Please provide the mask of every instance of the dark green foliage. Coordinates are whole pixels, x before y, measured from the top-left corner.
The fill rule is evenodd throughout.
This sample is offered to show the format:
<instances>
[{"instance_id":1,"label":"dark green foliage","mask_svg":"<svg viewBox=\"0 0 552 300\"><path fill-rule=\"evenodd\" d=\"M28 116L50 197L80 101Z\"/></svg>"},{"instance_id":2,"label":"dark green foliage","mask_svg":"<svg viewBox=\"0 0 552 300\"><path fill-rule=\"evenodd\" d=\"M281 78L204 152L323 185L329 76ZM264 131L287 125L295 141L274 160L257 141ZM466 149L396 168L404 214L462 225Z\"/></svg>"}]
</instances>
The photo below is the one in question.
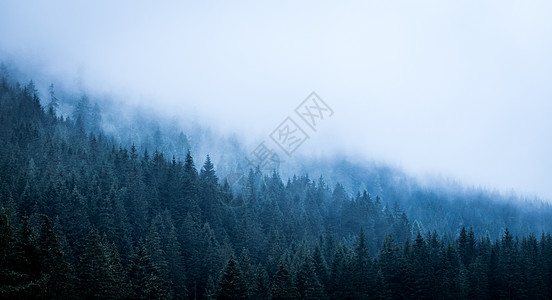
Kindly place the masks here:
<instances>
[{"instance_id":1,"label":"dark green foliage","mask_svg":"<svg viewBox=\"0 0 552 300\"><path fill-rule=\"evenodd\" d=\"M72 118L58 117L55 112L59 101L51 87L48 112L41 107L34 84L16 85L3 78L0 87L0 276L0 298L85 299L267 299L548 299L552 298L552 239L548 233L538 238L528 233L538 224L532 221L523 230L511 209L505 209L504 216L473 217L477 210L461 202L456 211L450 211L442 195L413 188L406 183L392 184L377 175L366 184L379 194L372 196L367 191L351 197L339 182L332 190L322 179L312 180L307 176L295 176L283 182L277 171L267 177L257 168L231 186L224 180L219 180L214 164L208 155L199 173L189 151L190 143L183 132L175 143L181 146L180 154L167 161L163 151L169 148L166 144L143 147L118 145L100 131L101 112L86 96L79 100ZM511 221L516 227L516 236L508 230L496 242L484 234L506 226ZM157 128L151 139L157 143L167 143L166 134ZM464 219L474 221L475 231L462 226ZM533 214L545 221L546 208ZM490 206L489 202L474 200L478 207ZM236 260L231 253L242 253ZM479 194L472 197L487 199Z\"/></svg>"},{"instance_id":2,"label":"dark green foliage","mask_svg":"<svg viewBox=\"0 0 552 300\"><path fill-rule=\"evenodd\" d=\"M377 264L381 272L380 284L384 284L389 291L389 296L394 299L401 298L401 290L404 283L404 274L400 264L404 262L398 247L394 242L392 236L388 235L384 240L378 256L378 260Z\"/></svg>"},{"instance_id":3,"label":"dark green foliage","mask_svg":"<svg viewBox=\"0 0 552 300\"><path fill-rule=\"evenodd\" d=\"M280 261L277 271L272 281L271 291L270 295L271 299L280 300L295 299L299 298L299 293L296 287L288 266L284 261Z\"/></svg>"},{"instance_id":4,"label":"dark green foliage","mask_svg":"<svg viewBox=\"0 0 552 300\"><path fill-rule=\"evenodd\" d=\"M16 263L22 263L17 257L19 253L17 253L16 242L14 235L14 229L9 223L8 212L3 209L0 212L0 293L0 297L4 298L8 298L27 294L27 286L30 279L22 273L18 272Z\"/></svg>"},{"instance_id":5,"label":"dark green foliage","mask_svg":"<svg viewBox=\"0 0 552 300\"><path fill-rule=\"evenodd\" d=\"M106 299L107 298L114 298L118 293L119 286L116 285L117 281L112 271L113 267L111 264L111 254L105 242L105 238L103 242L95 229L92 229L88 236L84 253L81 258L80 266L78 271L79 275L79 280L78 289L79 293L82 297L87 299L98 298Z\"/></svg>"},{"instance_id":6,"label":"dark green foliage","mask_svg":"<svg viewBox=\"0 0 552 300\"><path fill-rule=\"evenodd\" d=\"M361 229L360 233L351 262L351 275L350 279L351 285L355 298L366 298L370 296L375 286L375 276L372 266L372 261L368 253L368 248L365 235L362 229Z\"/></svg>"},{"instance_id":7,"label":"dark green foliage","mask_svg":"<svg viewBox=\"0 0 552 300\"><path fill-rule=\"evenodd\" d=\"M63 251L60 243L48 217L42 214L42 224L40 228L40 232L37 243L38 249L38 255L40 263L40 275L39 279L40 289L39 293L41 298L65 298L74 295L73 286L73 276L71 266L65 261Z\"/></svg>"},{"instance_id":8,"label":"dark green foliage","mask_svg":"<svg viewBox=\"0 0 552 300\"><path fill-rule=\"evenodd\" d=\"M167 288L167 282L164 281L162 270L162 266L156 264L150 255L150 251L142 240L140 240L137 247L136 253L131 258L131 262L129 270L129 275L132 286L132 298L137 299L155 299L166 298L170 296L170 292Z\"/></svg>"},{"instance_id":9,"label":"dark green foliage","mask_svg":"<svg viewBox=\"0 0 552 300\"><path fill-rule=\"evenodd\" d=\"M431 273L430 264L426 242L419 231L410 249L407 260L413 276L413 280L411 288L413 297L417 299L431 299Z\"/></svg>"},{"instance_id":10,"label":"dark green foliage","mask_svg":"<svg viewBox=\"0 0 552 300\"><path fill-rule=\"evenodd\" d=\"M329 294L331 298L336 299L342 299L350 293L347 289L350 283L349 280L349 262L341 246L338 246L333 257L332 264L330 271L330 278L329 283L327 289Z\"/></svg>"},{"instance_id":11,"label":"dark green foliage","mask_svg":"<svg viewBox=\"0 0 552 300\"><path fill-rule=\"evenodd\" d=\"M216 294L216 299L222 300L226 299L230 300L247 299L249 298L247 287L247 283L241 270L236 259L232 255L228 261L220 279L218 285L219 285L218 290Z\"/></svg>"},{"instance_id":12,"label":"dark green foliage","mask_svg":"<svg viewBox=\"0 0 552 300\"><path fill-rule=\"evenodd\" d=\"M296 275L295 283L300 295L301 299L325 299L326 297L324 289L319 279L318 275L316 271L315 263L309 251L307 251L304 256L302 262Z\"/></svg>"}]
</instances>

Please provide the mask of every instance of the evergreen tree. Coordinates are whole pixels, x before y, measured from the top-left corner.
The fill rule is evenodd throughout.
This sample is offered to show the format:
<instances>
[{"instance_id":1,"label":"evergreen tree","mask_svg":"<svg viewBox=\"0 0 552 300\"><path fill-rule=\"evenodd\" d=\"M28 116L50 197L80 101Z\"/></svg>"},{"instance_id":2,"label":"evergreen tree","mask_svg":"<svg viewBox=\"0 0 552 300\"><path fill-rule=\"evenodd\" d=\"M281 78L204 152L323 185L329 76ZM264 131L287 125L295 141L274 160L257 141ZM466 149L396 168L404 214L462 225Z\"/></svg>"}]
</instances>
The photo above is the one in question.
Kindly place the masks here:
<instances>
[{"instance_id":1,"label":"evergreen tree","mask_svg":"<svg viewBox=\"0 0 552 300\"><path fill-rule=\"evenodd\" d=\"M131 297L131 285L128 278L126 271L124 267L120 255L114 243L108 245L108 262L113 280L113 284L116 288L116 292L114 294L114 298L126 299Z\"/></svg>"},{"instance_id":2,"label":"evergreen tree","mask_svg":"<svg viewBox=\"0 0 552 300\"><path fill-rule=\"evenodd\" d=\"M296 275L296 280L295 280L297 288L302 299L326 299L324 288L321 283L316 272L314 260L308 250L304 256L303 261Z\"/></svg>"},{"instance_id":3,"label":"evergreen tree","mask_svg":"<svg viewBox=\"0 0 552 300\"><path fill-rule=\"evenodd\" d=\"M138 244L136 253L132 254L129 276L132 283L132 299L159 299L166 298L170 295L166 289L165 283L159 273L159 268L153 263L145 243L141 239Z\"/></svg>"},{"instance_id":4,"label":"evergreen tree","mask_svg":"<svg viewBox=\"0 0 552 300\"><path fill-rule=\"evenodd\" d=\"M41 215L42 221L38 238L38 255L40 263L40 277L39 281L40 289L40 298L48 298L53 299L74 297L73 286L73 276L70 264L65 260L62 248L49 218L45 215Z\"/></svg>"},{"instance_id":5,"label":"evergreen tree","mask_svg":"<svg viewBox=\"0 0 552 300\"><path fill-rule=\"evenodd\" d=\"M146 237L145 244L148 256L151 262L151 268L150 272L154 273L157 277L157 281L163 291L168 295L172 295L172 282L170 277L169 266L167 262L167 256L162 244L160 232L164 232L162 221L162 217L159 215L154 218L148 234ZM178 255L178 253L173 253L174 255ZM170 249L174 251L178 249Z\"/></svg>"},{"instance_id":6,"label":"evergreen tree","mask_svg":"<svg viewBox=\"0 0 552 300\"><path fill-rule=\"evenodd\" d=\"M13 232L13 228L9 223L9 218L6 210L2 209L0 212L0 296L3 298L20 297L19 289L22 289L19 285L20 281L24 280L23 274L18 273L15 269L16 265L13 265L12 256L15 249L15 240Z\"/></svg>"},{"instance_id":7,"label":"evergreen tree","mask_svg":"<svg viewBox=\"0 0 552 300\"><path fill-rule=\"evenodd\" d=\"M460 234L458 241L458 249L461 260L465 268L469 267L475 253L475 241L474 234L471 228L468 233L463 225Z\"/></svg>"},{"instance_id":8,"label":"evergreen tree","mask_svg":"<svg viewBox=\"0 0 552 300\"><path fill-rule=\"evenodd\" d=\"M348 261L342 248L339 244L333 256L332 265L330 271L330 282L327 288L330 298L335 299L344 299L348 291L348 285L351 283L348 281L349 277Z\"/></svg>"},{"instance_id":9,"label":"evergreen tree","mask_svg":"<svg viewBox=\"0 0 552 300\"><path fill-rule=\"evenodd\" d=\"M272 281L271 292L271 299L278 300L288 300L295 299L299 298L299 294L296 287L288 266L284 261L279 261L278 269Z\"/></svg>"},{"instance_id":10,"label":"evergreen tree","mask_svg":"<svg viewBox=\"0 0 552 300\"><path fill-rule=\"evenodd\" d=\"M50 97L50 101L48 105L48 111L50 114L50 115L54 116L59 106L59 101L55 95L54 86L53 84L50 84L48 91Z\"/></svg>"},{"instance_id":11,"label":"evergreen tree","mask_svg":"<svg viewBox=\"0 0 552 300\"><path fill-rule=\"evenodd\" d=\"M499 260L500 264L498 269L500 274L502 275L500 280L501 286L500 291L501 297L508 299L520 298L525 292L522 284L524 279L522 273L518 251L514 238L510 233L508 229L505 229L501 242L501 246Z\"/></svg>"},{"instance_id":12,"label":"evergreen tree","mask_svg":"<svg viewBox=\"0 0 552 300\"><path fill-rule=\"evenodd\" d=\"M363 229L361 228L354 254L351 263L352 263L351 278L351 286L354 294L354 298L365 298L369 297L374 287L375 283L374 281L375 277L373 273L372 261L368 253L368 247Z\"/></svg>"},{"instance_id":13,"label":"evergreen tree","mask_svg":"<svg viewBox=\"0 0 552 300\"><path fill-rule=\"evenodd\" d=\"M397 245L395 244L392 235L387 235L384 240L378 256L378 265L381 271L382 280L386 285L390 292L389 296L394 299L401 298L400 293L403 282L401 269L399 265L399 253Z\"/></svg>"},{"instance_id":14,"label":"evergreen tree","mask_svg":"<svg viewBox=\"0 0 552 300\"><path fill-rule=\"evenodd\" d=\"M313 260L316 274L317 274L321 284L326 290L329 283L329 277L327 265L319 246L316 246L313 253Z\"/></svg>"},{"instance_id":15,"label":"evergreen tree","mask_svg":"<svg viewBox=\"0 0 552 300\"><path fill-rule=\"evenodd\" d=\"M412 296L418 299L431 299L431 287L429 278L430 274L427 247L426 243L422 236L419 230L416 237L411 249L409 258L409 262L414 278L412 289Z\"/></svg>"},{"instance_id":16,"label":"evergreen tree","mask_svg":"<svg viewBox=\"0 0 552 300\"><path fill-rule=\"evenodd\" d=\"M232 254L228 261L224 270L221 278L218 285L219 287L217 292L216 299L229 299L227 300L236 299L248 299L249 297L247 287L247 285L237 261Z\"/></svg>"},{"instance_id":17,"label":"evergreen tree","mask_svg":"<svg viewBox=\"0 0 552 300\"><path fill-rule=\"evenodd\" d=\"M68 244L72 251L72 255L71 260L78 266L78 259L81 257L86 244L86 239L90 229L90 225L84 197L81 194L76 186L75 186L70 196L69 202L66 206L66 210L63 212L64 220L63 226L66 234Z\"/></svg>"},{"instance_id":18,"label":"evergreen tree","mask_svg":"<svg viewBox=\"0 0 552 300\"><path fill-rule=\"evenodd\" d=\"M481 257L477 257L475 261L470 265L469 276L468 274L469 288L468 297L472 299L489 299L490 295L489 296L488 274L487 265Z\"/></svg>"},{"instance_id":19,"label":"evergreen tree","mask_svg":"<svg viewBox=\"0 0 552 300\"><path fill-rule=\"evenodd\" d=\"M92 229L89 234L87 240L85 250L81 259L81 262L79 270L79 278L78 290L82 297L87 299L96 298L104 299L111 298L115 298L119 287L115 284L117 283L110 265L110 254L105 244L101 239L95 229Z\"/></svg>"},{"instance_id":20,"label":"evergreen tree","mask_svg":"<svg viewBox=\"0 0 552 300\"><path fill-rule=\"evenodd\" d=\"M392 299L388 290L388 287L384 279L383 273L379 270L376 275L375 284L375 289L373 293L373 298L383 300L388 299Z\"/></svg>"}]
</instances>

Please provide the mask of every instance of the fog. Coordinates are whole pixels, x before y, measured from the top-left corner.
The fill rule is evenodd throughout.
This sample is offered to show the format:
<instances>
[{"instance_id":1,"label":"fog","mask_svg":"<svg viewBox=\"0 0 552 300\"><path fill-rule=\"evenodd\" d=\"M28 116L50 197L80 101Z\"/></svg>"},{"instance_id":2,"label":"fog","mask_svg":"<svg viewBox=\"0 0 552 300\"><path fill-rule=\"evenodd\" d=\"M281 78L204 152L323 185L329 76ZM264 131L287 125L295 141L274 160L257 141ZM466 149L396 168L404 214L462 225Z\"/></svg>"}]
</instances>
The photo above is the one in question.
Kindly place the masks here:
<instances>
[{"instance_id":1,"label":"fog","mask_svg":"<svg viewBox=\"0 0 552 300\"><path fill-rule=\"evenodd\" d=\"M278 1L271 4L252 1L225 2L221 1L145 3L100 1L81 3L73 1L3 1L0 5L0 60L14 65L44 87L51 82L99 97L117 99L123 109L140 106L171 118L197 121L228 135L233 133L242 138L251 150L262 140L270 141L269 134L290 115L296 117L294 110L313 90L335 111L333 115L324 119L297 152L302 156L339 154L387 162L419 175L439 175L455 178L467 184L552 198L552 122L549 118L552 111L552 4L548 1L423 1L341 1L337 2L305 1Z\"/></svg>"}]
</instances>

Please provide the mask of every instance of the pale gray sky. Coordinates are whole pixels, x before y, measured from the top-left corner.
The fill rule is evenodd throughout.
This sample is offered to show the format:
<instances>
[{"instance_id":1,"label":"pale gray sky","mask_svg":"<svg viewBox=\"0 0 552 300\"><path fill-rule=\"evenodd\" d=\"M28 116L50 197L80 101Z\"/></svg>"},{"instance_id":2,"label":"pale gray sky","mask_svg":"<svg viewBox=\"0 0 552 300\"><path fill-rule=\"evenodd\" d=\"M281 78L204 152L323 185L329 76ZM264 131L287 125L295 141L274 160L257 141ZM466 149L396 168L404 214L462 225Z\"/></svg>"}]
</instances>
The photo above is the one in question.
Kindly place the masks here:
<instances>
[{"instance_id":1,"label":"pale gray sky","mask_svg":"<svg viewBox=\"0 0 552 300\"><path fill-rule=\"evenodd\" d=\"M437 173L456 178L466 183L552 198L552 120L552 1L332 1L213 1L146 3L102 1L1 1L0 6L0 60L12 60L25 71L62 81L66 85L101 94L109 94L132 104L154 106L160 111L189 117L192 113L225 132L235 132L252 140L268 135L312 90L316 91L336 112L300 150L303 155L312 152L342 152L390 162L416 174Z\"/></svg>"}]
</instances>

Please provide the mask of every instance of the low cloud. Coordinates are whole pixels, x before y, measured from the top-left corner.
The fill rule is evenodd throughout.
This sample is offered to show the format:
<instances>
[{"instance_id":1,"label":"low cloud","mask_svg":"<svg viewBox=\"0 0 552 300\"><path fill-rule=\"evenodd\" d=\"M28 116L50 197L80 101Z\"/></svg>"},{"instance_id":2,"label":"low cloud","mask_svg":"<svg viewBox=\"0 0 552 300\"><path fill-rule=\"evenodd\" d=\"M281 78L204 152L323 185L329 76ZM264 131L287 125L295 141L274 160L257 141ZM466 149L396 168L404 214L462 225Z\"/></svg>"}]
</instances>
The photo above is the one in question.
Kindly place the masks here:
<instances>
[{"instance_id":1,"label":"low cloud","mask_svg":"<svg viewBox=\"0 0 552 300\"><path fill-rule=\"evenodd\" d=\"M441 1L419 3L347 1L338 3L281 1L271 4L248 1L205 3L168 2L151 4L101 1L85 4L62 1L44 2L19 1L0 4L0 60L12 62L26 74L45 85L55 82L65 87L121 101L130 108L137 105L184 119L197 118L225 133L236 133L252 145L272 132L312 90L316 91L336 112L300 150L302 155L313 153L342 154L391 162L417 174L434 173L455 177L466 183L552 198L552 144L550 140L552 103L552 88L548 80L552 77L552 23L550 1L523 3L508 1L446 3Z\"/></svg>"}]
</instances>

